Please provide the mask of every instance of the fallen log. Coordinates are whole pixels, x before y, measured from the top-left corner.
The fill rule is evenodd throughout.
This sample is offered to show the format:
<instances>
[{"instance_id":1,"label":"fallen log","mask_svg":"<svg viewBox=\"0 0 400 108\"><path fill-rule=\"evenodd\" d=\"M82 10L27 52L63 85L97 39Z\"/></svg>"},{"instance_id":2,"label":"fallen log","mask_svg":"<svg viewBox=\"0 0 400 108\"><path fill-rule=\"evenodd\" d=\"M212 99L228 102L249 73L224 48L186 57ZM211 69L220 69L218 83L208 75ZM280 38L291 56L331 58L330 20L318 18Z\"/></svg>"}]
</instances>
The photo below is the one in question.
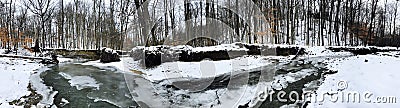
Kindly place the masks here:
<instances>
[{"instance_id":1,"label":"fallen log","mask_svg":"<svg viewBox=\"0 0 400 108\"><path fill-rule=\"evenodd\" d=\"M13 55L4 54L0 54L0 57L4 57L15 58L30 59L45 60L53 60L51 58L45 57L37 57L27 56Z\"/></svg>"},{"instance_id":2,"label":"fallen log","mask_svg":"<svg viewBox=\"0 0 400 108\"><path fill-rule=\"evenodd\" d=\"M37 60L41 60L40 64L41 63L46 64L57 64L60 62L58 61L56 56L51 57L53 58L43 57L38 57L26 56L14 55L0 54L0 58L1 57L18 58L26 59Z\"/></svg>"},{"instance_id":3,"label":"fallen log","mask_svg":"<svg viewBox=\"0 0 400 108\"><path fill-rule=\"evenodd\" d=\"M350 52L356 55L362 55L373 54L379 52L385 52L396 51L400 51L400 49L395 48L391 48L375 47L328 47L327 49L331 50L333 52L338 52L345 51Z\"/></svg>"}]
</instances>

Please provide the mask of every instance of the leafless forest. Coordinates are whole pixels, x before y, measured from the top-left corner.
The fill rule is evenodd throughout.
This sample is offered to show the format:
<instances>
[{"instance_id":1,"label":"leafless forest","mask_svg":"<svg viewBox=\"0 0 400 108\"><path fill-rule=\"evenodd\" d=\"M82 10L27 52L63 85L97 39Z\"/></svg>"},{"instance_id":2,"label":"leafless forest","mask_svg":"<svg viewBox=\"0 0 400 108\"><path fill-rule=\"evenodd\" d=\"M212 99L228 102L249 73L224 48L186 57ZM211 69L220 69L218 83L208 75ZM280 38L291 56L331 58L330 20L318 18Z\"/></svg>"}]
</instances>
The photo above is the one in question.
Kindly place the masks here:
<instances>
[{"instance_id":1,"label":"leafless forest","mask_svg":"<svg viewBox=\"0 0 400 108\"><path fill-rule=\"evenodd\" d=\"M133 46L144 45L161 45L168 39L174 40L174 44L188 44L183 42L185 37L196 35L212 37L216 39L218 43L230 43L237 42L267 44L282 44L299 45L302 41L304 45L333 46L359 46L363 45L398 46L400 35L400 25L395 21L398 21L398 1L390 0L279 0L199 0L195 1L187 0L96 0L89 1L82 0L1 0L0 7L0 26L1 48L14 49L20 47L31 47L35 42L39 43L40 47L49 48L80 49L98 49L102 47L109 47L115 49L127 50ZM236 14L235 10L260 10L260 16L252 11L245 11L240 15ZM182 38L174 38L171 34L184 34ZM175 30L183 25L187 29L182 32ZM207 18L217 20L208 22ZM224 24L211 24L220 22Z\"/></svg>"}]
</instances>

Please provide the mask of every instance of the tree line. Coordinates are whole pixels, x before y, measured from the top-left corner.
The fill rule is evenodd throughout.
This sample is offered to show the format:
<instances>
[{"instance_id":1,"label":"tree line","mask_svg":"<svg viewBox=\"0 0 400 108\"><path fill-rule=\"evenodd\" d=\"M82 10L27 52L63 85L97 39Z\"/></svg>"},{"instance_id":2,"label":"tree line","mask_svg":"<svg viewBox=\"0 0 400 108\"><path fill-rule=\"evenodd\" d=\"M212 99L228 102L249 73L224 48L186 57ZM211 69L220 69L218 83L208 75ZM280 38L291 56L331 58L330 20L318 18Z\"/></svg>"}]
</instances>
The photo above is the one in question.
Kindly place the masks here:
<instances>
[{"instance_id":1,"label":"tree line","mask_svg":"<svg viewBox=\"0 0 400 108\"><path fill-rule=\"evenodd\" d=\"M0 0L0 30L1 48L15 48L25 46L31 47L36 40L43 48L86 49L97 49L104 47L127 50L131 47L141 45L156 45L165 44L168 40L172 44L188 44L183 41L187 38L195 36L208 36L215 39L220 43L231 43L236 42L298 45L326 45L345 46L374 45L386 38L392 41L400 38L400 27L397 23L398 17L398 1L384 0L270 0L204 0L195 2L190 0L96 0L89 1L83 0L20 0ZM255 14L254 10L260 10L261 15ZM242 12L236 12L239 10L247 10ZM202 43L198 41L189 41L191 42Z\"/></svg>"}]
</instances>

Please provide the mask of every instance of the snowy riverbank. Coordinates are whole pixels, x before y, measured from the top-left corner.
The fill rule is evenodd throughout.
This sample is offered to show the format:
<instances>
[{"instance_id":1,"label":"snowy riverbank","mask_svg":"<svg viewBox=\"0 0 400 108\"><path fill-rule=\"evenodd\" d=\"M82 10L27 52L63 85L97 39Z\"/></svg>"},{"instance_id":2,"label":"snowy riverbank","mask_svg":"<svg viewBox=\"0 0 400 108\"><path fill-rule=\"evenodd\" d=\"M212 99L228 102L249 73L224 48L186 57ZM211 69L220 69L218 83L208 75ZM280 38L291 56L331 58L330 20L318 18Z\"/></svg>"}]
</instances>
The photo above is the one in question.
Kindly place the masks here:
<instances>
[{"instance_id":1,"label":"snowy riverbank","mask_svg":"<svg viewBox=\"0 0 400 108\"><path fill-rule=\"evenodd\" d=\"M34 79L32 76L41 72L45 66L44 65L39 63L40 61L24 59L16 58L7 58L4 57L0 58L1 69L0 70L1 75L0 78L1 79L0 86L3 89L0 89L0 107L23 107L21 106L10 105L9 102L22 99L21 98L21 97L30 95L32 92L28 90L32 88L34 89L39 87L37 83L37 81L31 81L32 77ZM46 98L45 94L41 94L43 90L42 88L41 90L37 90L38 93ZM31 88L27 88L29 87L27 86L31 84L32 84Z\"/></svg>"},{"instance_id":2,"label":"snowy riverbank","mask_svg":"<svg viewBox=\"0 0 400 108\"><path fill-rule=\"evenodd\" d=\"M125 73L125 79L127 75L141 76L148 81L147 85L142 85L138 82L139 86L150 86L152 97L157 97L157 100L152 99L145 104L156 104L151 101L158 102L162 102L164 105L182 107L182 106L201 107L222 106L220 107L233 106L237 107L245 105L256 106L262 104L255 98L261 93L265 91L265 87L269 87L275 90L285 90L293 86L292 83L296 83L311 76L320 74L325 75L320 79L318 78L314 81L304 83L299 83L305 92L315 92L317 99L326 94L326 99L330 99L331 93L340 92L346 93L355 91L360 93L369 92L374 94L371 96L372 102L377 96L386 97L400 97L400 94L395 92L400 83L396 83L396 79L400 78L397 74L397 68L400 64L400 52L388 52L366 55L355 55L349 52L334 52L324 47L304 47L307 54L299 57L293 61L294 56L267 56L247 55L229 60L222 60L216 61L208 60L204 60L196 62L167 62L155 67L149 68L143 67L141 63L130 57L122 57L120 62L106 63L101 63L100 60L74 64L95 66L102 69ZM0 85L3 89L0 90L0 107L22 107L24 106L11 105L8 103L17 100L22 101L26 100L24 96L31 95L32 91L27 87L30 87L43 97L36 107L50 106L53 105L54 97L58 92L43 84L43 80L40 77L40 73L46 70L46 66L39 63L39 61L24 59L0 57L1 71L2 75ZM396 107L400 106L399 104L391 103L370 103L365 105L361 103L334 103L327 101L320 102L316 101L306 105L311 108L316 107L368 107ZM64 75L69 80L70 86L74 86L78 91L87 88L93 88L94 91L98 90L102 84L89 77L75 77ZM197 81L203 82L212 77L216 77L212 83L217 84L196 92L175 86L177 83L186 84L190 84ZM249 74L248 78L250 82L228 88L220 85L224 85L229 80L236 81L241 81L241 76ZM257 77L261 77L266 70L276 72L271 80L265 80L265 82L258 82ZM75 61L71 59L60 58L61 63L69 63ZM339 82L346 82L346 88L341 90ZM304 102L297 102L286 106L300 105ZM228 96L241 96L237 99L233 100ZM323 72L334 72L327 74ZM326 68L330 70L322 70Z\"/></svg>"},{"instance_id":3,"label":"snowy riverbank","mask_svg":"<svg viewBox=\"0 0 400 108\"><path fill-rule=\"evenodd\" d=\"M0 103L1 103L0 107L14 107L10 105L7 103L18 99L23 96L31 94L28 90L29 81L31 74L33 74L35 70L40 68L43 65L37 63L37 61L25 60L26 59L5 58L0 58L0 72L1 74L0 79L2 79L0 83L0 87L2 87L2 89L0 89Z\"/></svg>"},{"instance_id":4,"label":"snowy riverbank","mask_svg":"<svg viewBox=\"0 0 400 108\"><path fill-rule=\"evenodd\" d=\"M339 58L328 61L328 68L332 70L337 70L337 73L332 75L327 75L325 79L322 84L316 92L317 95L314 96L310 99L314 99L308 107L310 108L321 107L336 107L340 108L357 107L369 108L386 107L400 107L399 99L400 97L400 93L396 91L398 91L398 87L400 87L400 83L397 81L400 77L399 72L400 60L399 56L400 52L393 52L389 53L380 53L376 55L365 55L355 56L347 58ZM335 99L339 99L337 101L329 99ZM322 101L323 96L325 100Z\"/></svg>"},{"instance_id":5,"label":"snowy riverbank","mask_svg":"<svg viewBox=\"0 0 400 108\"><path fill-rule=\"evenodd\" d=\"M5 108L26 107L30 107L29 105L36 104L32 106L40 107L51 106L53 103L53 99L52 99L57 92L48 87L42 83L42 81L40 77L40 73L47 70L47 65L41 64L41 57L32 57L33 53L27 52L29 51L21 50L18 55L12 54L1 54L7 56L16 56L14 57L0 57L0 87L2 87L0 90L0 107ZM59 58L60 63L68 63L74 60L67 58ZM33 98L41 98L39 99L31 99ZM26 59L31 58L33 59Z\"/></svg>"}]
</instances>

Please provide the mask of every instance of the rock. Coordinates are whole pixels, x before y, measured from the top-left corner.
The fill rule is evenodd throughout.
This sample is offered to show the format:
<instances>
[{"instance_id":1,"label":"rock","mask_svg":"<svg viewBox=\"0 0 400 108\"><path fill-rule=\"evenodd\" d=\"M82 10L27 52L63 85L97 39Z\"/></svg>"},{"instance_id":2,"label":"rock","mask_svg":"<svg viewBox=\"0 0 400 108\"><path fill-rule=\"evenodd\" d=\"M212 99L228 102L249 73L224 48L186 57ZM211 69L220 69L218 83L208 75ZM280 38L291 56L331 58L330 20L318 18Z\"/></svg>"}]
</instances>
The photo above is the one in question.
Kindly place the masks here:
<instances>
[{"instance_id":1,"label":"rock","mask_svg":"<svg viewBox=\"0 0 400 108\"><path fill-rule=\"evenodd\" d=\"M39 63L46 64L58 64L59 62L57 59L58 56L54 54L51 54L51 59L44 59Z\"/></svg>"},{"instance_id":2,"label":"rock","mask_svg":"<svg viewBox=\"0 0 400 108\"><path fill-rule=\"evenodd\" d=\"M366 60L365 58L365 62L368 62L367 58Z\"/></svg>"},{"instance_id":3,"label":"rock","mask_svg":"<svg viewBox=\"0 0 400 108\"><path fill-rule=\"evenodd\" d=\"M58 56L54 54L51 55L51 56L53 63L58 64L59 62L57 58Z\"/></svg>"},{"instance_id":4,"label":"rock","mask_svg":"<svg viewBox=\"0 0 400 108\"><path fill-rule=\"evenodd\" d=\"M135 61L140 60L144 58L145 47L144 47L138 46L140 47L136 47L131 50L129 54L131 58L132 57Z\"/></svg>"},{"instance_id":5,"label":"rock","mask_svg":"<svg viewBox=\"0 0 400 108\"><path fill-rule=\"evenodd\" d=\"M58 64L58 61L55 61L51 59L44 59L39 63L46 64Z\"/></svg>"},{"instance_id":6,"label":"rock","mask_svg":"<svg viewBox=\"0 0 400 108\"><path fill-rule=\"evenodd\" d=\"M120 61L119 55L115 50L108 48L103 48L101 51L100 58L100 62L105 63L116 62Z\"/></svg>"},{"instance_id":7,"label":"rock","mask_svg":"<svg viewBox=\"0 0 400 108\"><path fill-rule=\"evenodd\" d=\"M182 61L185 62L197 62L202 60L208 58L214 61L223 60L228 60L246 55L278 56L297 55L292 60L296 59L300 55L305 54L305 49L298 47L283 47L275 48L274 46L270 47L267 45L256 45L241 43L234 43L232 44L227 44L214 46L210 46L201 48L194 48L191 46L186 45L174 46L161 45L157 46L151 46L147 47L143 46L139 46L134 48L130 51L130 56L136 61L140 60L143 65L148 68L160 65L163 63L168 62Z\"/></svg>"},{"instance_id":8,"label":"rock","mask_svg":"<svg viewBox=\"0 0 400 108\"><path fill-rule=\"evenodd\" d=\"M324 71L323 75L324 73L324 75L329 74L334 74L339 72L336 70L327 70L329 71Z\"/></svg>"}]
</instances>

